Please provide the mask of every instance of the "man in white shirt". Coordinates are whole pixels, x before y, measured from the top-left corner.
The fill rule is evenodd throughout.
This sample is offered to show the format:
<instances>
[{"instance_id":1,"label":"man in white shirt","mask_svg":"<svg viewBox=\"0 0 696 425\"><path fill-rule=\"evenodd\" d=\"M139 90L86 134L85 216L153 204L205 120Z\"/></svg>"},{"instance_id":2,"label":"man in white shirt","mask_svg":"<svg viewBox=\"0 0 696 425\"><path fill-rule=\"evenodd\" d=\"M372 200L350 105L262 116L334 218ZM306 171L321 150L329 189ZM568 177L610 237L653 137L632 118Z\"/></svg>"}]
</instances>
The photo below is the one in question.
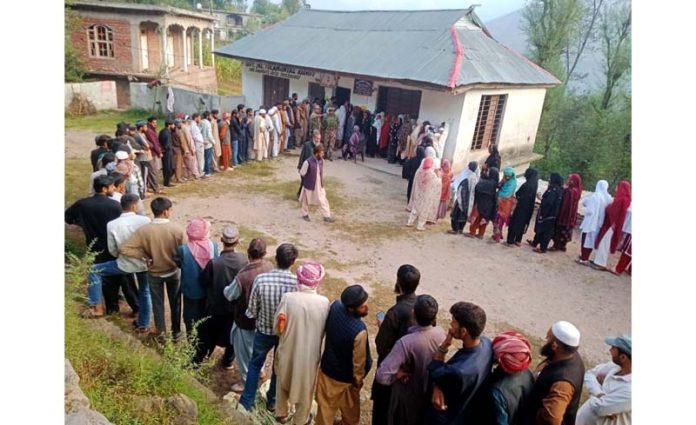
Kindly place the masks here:
<instances>
[{"instance_id":1,"label":"man in white shirt","mask_svg":"<svg viewBox=\"0 0 696 425\"><path fill-rule=\"evenodd\" d=\"M630 336L623 335L618 337L605 337L605 342L611 346L610 351L613 361L598 365L585 373L584 382L590 393L590 397L579 409L576 418L576 425L629 425L631 421L631 376L632 372L631 357L632 340Z\"/></svg>"},{"instance_id":2,"label":"man in white shirt","mask_svg":"<svg viewBox=\"0 0 696 425\"><path fill-rule=\"evenodd\" d=\"M209 111L204 111L199 122L200 129L204 140L204 177L211 177L213 170L213 149L215 142L212 131L212 125L209 119Z\"/></svg>"},{"instance_id":3,"label":"man in white shirt","mask_svg":"<svg viewBox=\"0 0 696 425\"><path fill-rule=\"evenodd\" d=\"M135 273L138 283L138 300L139 308L137 318L133 326L140 332L144 332L148 330L151 308L150 292L147 277L147 266L142 260L130 257L119 255L119 246L130 238L137 229L151 222L148 217L136 214L140 198L135 194L126 194L121 197L122 212L121 216L107 223L107 245L109 253L118 259L94 265L92 270L89 274L90 285L94 284L101 285L102 276L111 276Z\"/></svg>"},{"instance_id":4,"label":"man in white shirt","mask_svg":"<svg viewBox=\"0 0 696 425\"><path fill-rule=\"evenodd\" d=\"M195 154L197 159L199 176L206 177L204 174L205 156L205 141L200 127L201 123L201 118L200 114L196 113L192 115L191 129L192 137L194 141L195 147Z\"/></svg>"}]
</instances>

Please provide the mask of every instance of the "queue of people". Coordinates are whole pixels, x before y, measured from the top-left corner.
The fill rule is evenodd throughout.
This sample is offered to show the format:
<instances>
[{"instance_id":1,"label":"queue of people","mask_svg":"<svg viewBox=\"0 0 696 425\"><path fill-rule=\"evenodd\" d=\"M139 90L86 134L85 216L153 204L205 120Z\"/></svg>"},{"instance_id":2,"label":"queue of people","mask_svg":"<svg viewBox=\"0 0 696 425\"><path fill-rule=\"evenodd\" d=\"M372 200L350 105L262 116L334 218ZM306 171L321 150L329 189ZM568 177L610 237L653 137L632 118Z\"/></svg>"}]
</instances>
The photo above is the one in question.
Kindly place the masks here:
<instances>
[{"instance_id":1,"label":"queue of people","mask_svg":"<svg viewBox=\"0 0 696 425\"><path fill-rule=\"evenodd\" d=\"M338 412L344 424L359 424L361 415L360 393L371 370L376 370L370 393L373 401L372 424L578 424L631 423L631 336L607 337L612 361L587 371L578 353L581 332L568 321L553 322L539 354L544 358L532 371L533 352L529 340L517 331L502 332L493 338L485 337L486 313L481 307L465 300L452 304L446 330L436 324L440 306L435 298L426 294L415 295L422 276L417 268L407 263L398 268L394 287L397 302L386 312L377 312L376 357L374 365L366 318L369 315L369 291L357 284L344 288L338 300L330 300L320 293L326 271L318 261L307 261L292 271L300 254L294 244L282 243L275 250L274 263L267 260L267 244L263 237L250 240L245 252L240 252L239 228L226 226L219 235L219 246L210 233L210 222L195 217L185 225L176 222L171 200L159 195L150 204L152 219L145 214L142 202L148 189L161 195L158 183L158 167L171 187L171 180L200 176L234 167L227 161L230 153L238 159L246 144L232 140L229 118L223 113L221 123L211 125L218 112L167 122L157 138L162 163L154 163L147 155L137 164L138 155L156 151L147 134L156 132L156 119L133 129L146 136L131 136L131 125L114 140L98 138L103 143L93 152L92 196L78 200L65 211L65 223L81 225L87 242L98 253L88 276L88 308L84 317L100 317L118 311L118 293L123 292L136 320L133 321L134 332L155 335L156 339L194 337L196 365L209 358L218 346L224 351L219 366L226 370L238 369L240 379L230 389L239 394L238 409L252 411L268 354L274 352L266 406L279 423L332 424ZM519 246L525 228L530 223L537 191L537 172L527 169L526 182L515 192L514 177L504 168L502 181L498 181L499 158L492 154L479 177L476 162L458 176L453 176L445 159L436 173L436 159L425 153L430 146L415 146L414 157L422 162L415 166L408 222L422 229L427 221L443 218L454 185L453 233L463 233L467 219L474 215L468 235L482 236L489 221L494 223L494 240L501 241L504 227L508 225L507 246ZM624 269L630 269L630 184L621 182L612 200L605 181L599 181L595 193L581 202L588 211L582 223L583 257L577 261L588 261L592 248L596 247L595 267L601 267L607 251L627 250L628 262L622 258ZM575 226L571 213L577 209L582 186L578 175L570 175L565 190L559 175L553 174L549 188L542 197L535 228L540 252L552 239L558 251L571 239L566 230ZM317 188L322 190L322 129L314 129L311 140L304 144L299 166L303 215ZM198 155L178 174L172 164L185 164L183 159L193 159L191 145L181 162L164 152L176 145L177 136L192 130L194 148L203 148L203 175ZM214 128L222 134L219 159L209 138ZM580 395L585 384L590 390L590 399L580 406ZM516 199L500 214L500 199ZM164 297L168 298L170 322L165 322ZM328 205L319 205L331 222ZM456 340L462 345L449 354ZM206 134L197 146L196 136Z\"/></svg>"}]
</instances>

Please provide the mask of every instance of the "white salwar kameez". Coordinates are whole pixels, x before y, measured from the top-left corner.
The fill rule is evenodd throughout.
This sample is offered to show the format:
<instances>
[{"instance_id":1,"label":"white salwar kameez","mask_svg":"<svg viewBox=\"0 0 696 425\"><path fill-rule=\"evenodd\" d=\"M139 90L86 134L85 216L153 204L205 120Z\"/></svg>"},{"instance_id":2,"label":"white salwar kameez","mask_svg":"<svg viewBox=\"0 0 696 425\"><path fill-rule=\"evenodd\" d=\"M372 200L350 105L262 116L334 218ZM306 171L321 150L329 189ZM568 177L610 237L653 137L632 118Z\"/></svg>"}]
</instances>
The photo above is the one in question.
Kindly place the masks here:
<instances>
[{"instance_id":1,"label":"white salwar kameez","mask_svg":"<svg viewBox=\"0 0 696 425\"><path fill-rule=\"evenodd\" d=\"M284 294L276 311L274 330L279 335L278 322L279 315L285 315L286 325L284 331L280 336L275 361L275 370L277 377L277 393L276 412L277 416L287 416L289 412L289 405L296 407L292 423L302 425L306 423L309 415L314 394L317 374L321 357L321 349L329 307L329 302L327 298L317 294L315 289L299 284L300 291Z\"/></svg>"}]
</instances>

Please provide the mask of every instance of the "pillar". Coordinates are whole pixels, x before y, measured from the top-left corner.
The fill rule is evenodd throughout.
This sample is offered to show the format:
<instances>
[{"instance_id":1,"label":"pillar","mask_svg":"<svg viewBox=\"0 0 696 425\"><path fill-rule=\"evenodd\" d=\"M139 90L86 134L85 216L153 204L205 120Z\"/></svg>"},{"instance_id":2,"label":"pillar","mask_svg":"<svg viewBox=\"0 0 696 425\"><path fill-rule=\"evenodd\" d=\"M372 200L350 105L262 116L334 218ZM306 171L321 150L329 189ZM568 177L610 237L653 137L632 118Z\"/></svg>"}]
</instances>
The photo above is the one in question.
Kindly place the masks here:
<instances>
[{"instance_id":1,"label":"pillar","mask_svg":"<svg viewBox=\"0 0 696 425\"><path fill-rule=\"evenodd\" d=\"M203 42L202 38L203 36L203 32L204 31L200 30L198 31L199 35L198 39L199 43L199 63L200 69L203 69L203 52L202 54L203 46Z\"/></svg>"},{"instance_id":2,"label":"pillar","mask_svg":"<svg viewBox=\"0 0 696 425\"><path fill-rule=\"evenodd\" d=\"M211 32L211 63L214 69L215 65L215 57L213 53L213 52L215 48L214 41L215 35L214 28Z\"/></svg>"},{"instance_id":3,"label":"pillar","mask_svg":"<svg viewBox=\"0 0 696 425\"><path fill-rule=\"evenodd\" d=\"M188 72L188 59L187 40L187 36L186 31L184 28L182 31L182 41L183 63L183 68L184 72Z\"/></svg>"}]
</instances>

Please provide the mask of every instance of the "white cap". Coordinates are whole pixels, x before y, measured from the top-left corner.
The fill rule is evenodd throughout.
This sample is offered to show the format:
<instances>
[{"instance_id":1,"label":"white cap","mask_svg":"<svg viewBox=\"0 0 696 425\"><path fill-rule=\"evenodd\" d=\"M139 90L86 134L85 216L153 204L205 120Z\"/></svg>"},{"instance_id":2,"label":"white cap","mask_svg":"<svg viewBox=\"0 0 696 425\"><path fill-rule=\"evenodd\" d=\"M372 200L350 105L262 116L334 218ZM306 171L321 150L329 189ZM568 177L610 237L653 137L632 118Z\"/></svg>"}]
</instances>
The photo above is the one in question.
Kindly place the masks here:
<instances>
[{"instance_id":1,"label":"white cap","mask_svg":"<svg viewBox=\"0 0 696 425\"><path fill-rule=\"evenodd\" d=\"M553 334L558 340L571 347L578 347L580 342L580 333L578 329L572 324L566 321L559 321L554 323L551 329Z\"/></svg>"},{"instance_id":2,"label":"white cap","mask_svg":"<svg viewBox=\"0 0 696 425\"><path fill-rule=\"evenodd\" d=\"M266 114L266 110L265 109L261 109L257 112L260 114Z\"/></svg>"},{"instance_id":3,"label":"white cap","mask_svg":"<svg viewBox=\"0 0 696 425\"><path fill-rule=\"evenodd\" d=\"M129 158L129 154L127 152L123 151L117 151L115 155L116 159L120 160L124 160Z\"/></svg>"}]
</instances>

